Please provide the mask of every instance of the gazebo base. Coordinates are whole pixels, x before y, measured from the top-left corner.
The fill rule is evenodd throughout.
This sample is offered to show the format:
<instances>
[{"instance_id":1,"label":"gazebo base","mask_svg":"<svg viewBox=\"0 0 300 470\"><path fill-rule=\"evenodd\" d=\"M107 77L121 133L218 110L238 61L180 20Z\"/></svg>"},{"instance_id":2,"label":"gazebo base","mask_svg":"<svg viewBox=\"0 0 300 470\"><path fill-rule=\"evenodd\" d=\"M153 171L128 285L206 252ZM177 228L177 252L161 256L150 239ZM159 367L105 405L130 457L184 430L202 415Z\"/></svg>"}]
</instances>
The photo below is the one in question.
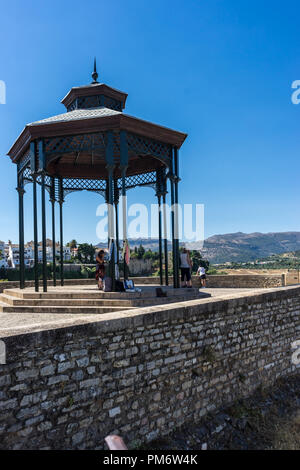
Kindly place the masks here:
<instances>
[{"instance_id":1,"label":"gazebo base","mask_svg":"<svg viewBox=\"0 0 300 470\"><path fill-rule=\"evenodd\" d=\"M185 288L174 289L173 287L162 287L163 291L166 292L166 297L157 297L157 291L158 285L144 286L140 286L141 292L105 292L99 291L95 285L76 285L72 286L65 286L49 287L47 292L35 292L33 287L24 290L18 289L6 289L0 296L0 312L49 314L53 313L68 314L102 314L111 313L124 310L167 304L202 298L210 297L210 294L199 292L198 288L187 289Z\"/></svg>"}]
</instances>

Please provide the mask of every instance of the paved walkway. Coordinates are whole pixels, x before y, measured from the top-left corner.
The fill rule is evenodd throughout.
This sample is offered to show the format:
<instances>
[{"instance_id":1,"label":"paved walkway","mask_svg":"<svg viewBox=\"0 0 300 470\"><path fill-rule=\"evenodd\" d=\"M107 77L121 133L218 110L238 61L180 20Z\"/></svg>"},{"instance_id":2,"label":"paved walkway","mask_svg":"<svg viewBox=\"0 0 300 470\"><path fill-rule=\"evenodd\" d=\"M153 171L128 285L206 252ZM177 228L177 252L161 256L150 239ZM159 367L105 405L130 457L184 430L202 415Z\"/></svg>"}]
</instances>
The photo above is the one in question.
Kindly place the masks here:
<instances>
[{"instance_id":1,"label":"paved walkway","mask_svg":"<svg viewBox=\"0 0 300 470\"><path fill-rule=\"evenodd\" d=\"M218 298L231 298L235 296L240 296L240 294L255 293L255 292L259 293L260 292L268 291L271 289L263 288L203 288L205 289L200 289L201 292L206 292L210 294L214 299Z\"/></svg>"}]
</instances>

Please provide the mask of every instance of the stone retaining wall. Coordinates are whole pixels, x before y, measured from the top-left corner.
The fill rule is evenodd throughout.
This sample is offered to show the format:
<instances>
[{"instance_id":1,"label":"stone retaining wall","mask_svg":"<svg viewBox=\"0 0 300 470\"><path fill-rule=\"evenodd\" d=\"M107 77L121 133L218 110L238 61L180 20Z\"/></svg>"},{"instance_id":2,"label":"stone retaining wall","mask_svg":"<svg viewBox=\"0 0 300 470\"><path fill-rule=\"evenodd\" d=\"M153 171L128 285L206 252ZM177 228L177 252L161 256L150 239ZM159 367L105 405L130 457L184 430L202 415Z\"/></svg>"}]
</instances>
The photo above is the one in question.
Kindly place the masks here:
<instances>
[{"instance_id":1,"label":"stone retaining wall","mask_svg":"<svg viewBox=\"0 0 300 470\"><path fill-rule=\"evenodd\" d=\"M300 284L300 271L298 270L296 271L291 271L286 273L285 276L285 285L291 285Z\"/></svg>"},{"instance_id":2,"label":"stone retaining wall","mask_svg":"<svg viewBox=\"0 0 300 470\"><path fill-rule=\"evenodd\" d=\"M268 288L279 287L291 284L297 284L295 275L289 277L285 274L279 274L277 275L211 275L207 277L207 286L214 288ZM150 285L159 284L159 277L150 276L146 277L132 277L136 285L137 284L141 284ZM63 282L67 285L90 285L95 284L95 279L67 279ZM0 294L5 289L19 287L19 282L15 281L8 281L6 282L0 282ZM192 278L194 286L200 286L200 280L198 276L193 276ZM34 286L34 281L26 281L26 287ZM173 277L169 277L169 285L172 285L173 281ZM48 285L53 285L53 282L49 280ZM42 287L42 282L39 283Z\"/></svg>"},{"instance_id":3,"label":"stone retaining wall","mask_svg":"<svg viewBox=\"0 0 300 470\"><path fill-rule=\"evenodd\" d=\"M7 349L7 365L0 365L0 449L87 449L102 448L105 435L119 432L130 446L139 440L148 441L172 431L176 427L191 421L196 422L207 413L242 396L247 396L260 384L271 384L276 378L298 372L291 360L292 352L291 343L300 339L300 287L278 289L257 295L240 295L228 300L197 300L179 304L147 308L103 315L94 323L2 338Z\"/></svg>"},{"instance_id":4,"label":"stone retaining wall","mask_svg":"<svg viewBox=\"0 0 300 470\"><path fill-rule=\"evenodd\" d=\"M264 275L258 274L256 275L214 275L208 276L207 286L214 288L269 288L285 286L285 274L271 275Z\"/></svg>"},{"instance_id":5,"label":"stone retaining wall","mask_svg":"<svg viewBox=\"0 0 300 470\"><path fill-rule=\"evenodd\" d=\"M207 287L218 288L271 288L285 286L286 284L286 278L284 274L272 275L211 275L207 276ZM159 284L159 277L135 277L133 281L137 284ZM199 276L192 276L193 286L200 286L200 281ZM169 277L169 284L172 285L173 281L173 277Z\"/></svg>"}]
</instances>

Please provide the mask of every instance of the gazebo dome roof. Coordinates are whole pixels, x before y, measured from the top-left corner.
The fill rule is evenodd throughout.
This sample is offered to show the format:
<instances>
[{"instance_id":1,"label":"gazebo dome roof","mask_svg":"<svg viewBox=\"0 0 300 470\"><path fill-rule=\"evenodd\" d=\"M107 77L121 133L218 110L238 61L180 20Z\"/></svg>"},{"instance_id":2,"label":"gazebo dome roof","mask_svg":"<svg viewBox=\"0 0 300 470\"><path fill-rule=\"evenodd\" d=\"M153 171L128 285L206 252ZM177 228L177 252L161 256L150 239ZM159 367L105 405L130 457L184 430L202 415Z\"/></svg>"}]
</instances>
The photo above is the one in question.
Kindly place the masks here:
<instances>
[{"instance_id":1,"label":"gazebo dome roof","mask_svg":"<svg viewBox=\"0 0 300 470\"><path fill-rule=\"evenodd\" d=\"M186 138L187 134L147 121L123 113L128 94L96 81L98 77L95 63L92 84L71 88L62 101L67 110L66 112L27 124L11 148L8 153L14 163L26 162L28 156L31 143L43 142L46 159L46 168L52 176L74 177L90 177L95 174L102 178L106 174L105 151L107 133L113 133L113 150L115 162L118 166L120 159L120 135L125 131L129 155L128 174L135 174L154 170L169 163L171 147L180 148Z\"/></svg>"}]
</instances>

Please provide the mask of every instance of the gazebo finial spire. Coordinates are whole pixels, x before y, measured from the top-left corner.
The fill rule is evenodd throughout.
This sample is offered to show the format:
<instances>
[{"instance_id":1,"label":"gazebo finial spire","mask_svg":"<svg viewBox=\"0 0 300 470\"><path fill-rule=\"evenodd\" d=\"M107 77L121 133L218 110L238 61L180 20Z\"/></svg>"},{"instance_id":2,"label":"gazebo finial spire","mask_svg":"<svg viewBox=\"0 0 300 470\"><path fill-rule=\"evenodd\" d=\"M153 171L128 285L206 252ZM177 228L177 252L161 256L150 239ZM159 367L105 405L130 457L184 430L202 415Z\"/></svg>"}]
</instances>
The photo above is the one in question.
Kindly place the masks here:
<instances>
[{"instance_id":1,"label":"gazebo finial spire","mask_svg":"<svg viewBox=\"0 0 300 470\"><path fill-rule=\"evenodd\" d=\"M96 64L96 56L94 59L94 70L92 74L93 81L92 84L94 84L98 83L97 78L98 80L98 76Z\"/></svg>"}]
</instances>

